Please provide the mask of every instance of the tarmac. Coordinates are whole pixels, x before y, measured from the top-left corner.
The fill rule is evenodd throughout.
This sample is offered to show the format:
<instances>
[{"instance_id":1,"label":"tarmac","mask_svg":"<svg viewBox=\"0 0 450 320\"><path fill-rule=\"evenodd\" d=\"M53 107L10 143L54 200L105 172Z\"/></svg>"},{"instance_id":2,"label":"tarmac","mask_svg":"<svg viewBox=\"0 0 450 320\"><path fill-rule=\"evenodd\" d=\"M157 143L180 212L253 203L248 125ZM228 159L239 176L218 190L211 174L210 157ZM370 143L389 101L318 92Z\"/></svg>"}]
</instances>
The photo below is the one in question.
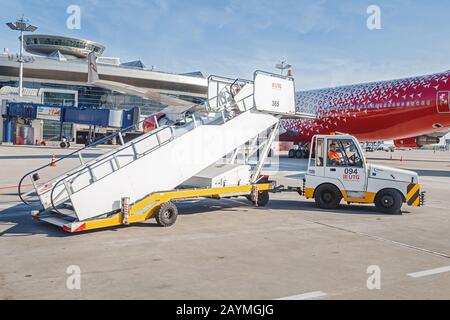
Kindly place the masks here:
<instances>
[{"instance_id":1,"label":"tarmac","mask_svg":"<svg viewBox=\"0 0 450 320\"><path fill-rule=\"evenodd\" d=\"M43 147L0 146L0 299L264 299L450 299L450 152L416 151L403 151L366 153L369 162L417 171L420 175L423 189L427 191L426 206L417 208L405 207L402 215L383 215L369 205L343 205L337 210L329 211L317 209L313 201L307 201L294 192L271 194L271 201L266 208L255 208L245 198L189 201L177 204L181 215L172 228L159 228L153 220L135 225L71 235L51 225L31 220L30 213L32 208L20 203L17 194L17 185L21 177L30 170L49 163L52 153L58 158L73 150ZM287 186L301 186L301 179L306 169L307 161L282 157L278 173L272 170L272 178ZM80 160L74 156L66 166L60 165L50 169L49 175L61 173ZM87 157L95 157L108 149L93 149Z\"/></svg>"}]
</instances>

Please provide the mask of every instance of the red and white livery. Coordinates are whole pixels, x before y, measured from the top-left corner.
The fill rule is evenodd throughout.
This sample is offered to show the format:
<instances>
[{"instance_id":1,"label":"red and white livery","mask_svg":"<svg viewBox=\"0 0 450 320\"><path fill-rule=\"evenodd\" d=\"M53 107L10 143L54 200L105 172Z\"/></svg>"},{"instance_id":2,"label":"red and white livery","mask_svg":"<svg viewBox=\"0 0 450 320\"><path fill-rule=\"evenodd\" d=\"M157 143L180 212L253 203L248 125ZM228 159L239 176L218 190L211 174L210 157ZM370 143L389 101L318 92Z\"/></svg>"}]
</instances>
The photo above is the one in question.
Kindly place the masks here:
<instances>
[{"instance_id":1,"label":"red and white livery","mask_svg":"<svg viewBox=\"0 0 450 320\"><path fill-rule=\"evenodd\" d=\"M397 146L420 147L426 144L437 143L440 137L450 130L450 70L442 73L396 80L300 92L296 96L296 111L317 114L319 118L312 120L285 120L282 125L284 132L281 136L281 141L291 141L297 144L309 142L313 135L334 132L342 132L356 136L361 141L373 141L394 140Z\"/></svg>"}]
</instances>

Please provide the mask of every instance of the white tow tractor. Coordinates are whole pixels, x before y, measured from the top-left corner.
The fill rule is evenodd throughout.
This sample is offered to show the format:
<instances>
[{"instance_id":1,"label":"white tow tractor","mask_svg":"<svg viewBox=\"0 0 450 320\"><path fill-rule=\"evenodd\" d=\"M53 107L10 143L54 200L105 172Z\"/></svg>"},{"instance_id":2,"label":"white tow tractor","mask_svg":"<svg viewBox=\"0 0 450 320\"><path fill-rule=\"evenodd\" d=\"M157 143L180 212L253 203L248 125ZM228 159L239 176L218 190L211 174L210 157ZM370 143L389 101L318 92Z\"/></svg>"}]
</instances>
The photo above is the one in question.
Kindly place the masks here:
<instances>
[{"instance_id":1,"label":"white tow tractor","mask_svg":"<svg viewBox=\"0 0 450 320\"><path fill-rule=\"evenodd\" d=\"M397 214L401 212L401 208L404 203L410 206L422 206L424 202L424 192L420 191L419 176L415 172L371 164L368 164L359 143L355 137L348 135L315 135L312 140L312 150L302 192L307 199L314 199L319 207L325 209L336 209L343 199L349 204L353 203L374 204L382 212L390 214Z\"/></svg>"}]
</instances>

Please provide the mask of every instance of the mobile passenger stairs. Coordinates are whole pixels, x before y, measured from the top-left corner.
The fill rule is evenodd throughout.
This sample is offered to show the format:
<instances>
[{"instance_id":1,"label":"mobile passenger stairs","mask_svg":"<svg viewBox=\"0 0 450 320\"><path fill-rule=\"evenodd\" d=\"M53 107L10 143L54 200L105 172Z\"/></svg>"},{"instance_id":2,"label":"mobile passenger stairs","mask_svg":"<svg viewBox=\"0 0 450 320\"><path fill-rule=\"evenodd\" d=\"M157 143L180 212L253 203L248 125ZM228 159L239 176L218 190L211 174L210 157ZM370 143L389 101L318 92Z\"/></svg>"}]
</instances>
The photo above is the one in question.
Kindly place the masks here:
<instances>
[{"instance_id":1,"label":"mobile passenger stairs","mask_svg":"<svg viewBox=\"0 0 450 320\"><path fill-rule=\"evenodd\" d=\"M80 162L78 167L58 177L43 181L41 174L48 166L44 166L25 175L19 183L19 196L26 204L34 200L40 203L41 210L32 212L32 218L58 226L69 232L76 232L140 222L154 217L160 226L170 226L174 224L178 213L174 201L202 197L218 198L240 196L245 196L256 205L264 206L268 200L268 192L275 186L260 174L276 137L282 117L308 117L308 115L295 115L294 79L257 71L252 81L230 79L214 76L209 77L208 100L204 105L193 106L190 113L181 115L179 122L172 125L162 126L98 157L89 163L85 161L85 147L58 161L77 156ZM256 153L260 154L256 165L239 164L238 158L241 153ZM34 190L22 192L23 184L30 179ZM123 143L122 135L132 127L116 133ZM260 144L262 135L266 140Z\"/></svg>"}]
</instances>

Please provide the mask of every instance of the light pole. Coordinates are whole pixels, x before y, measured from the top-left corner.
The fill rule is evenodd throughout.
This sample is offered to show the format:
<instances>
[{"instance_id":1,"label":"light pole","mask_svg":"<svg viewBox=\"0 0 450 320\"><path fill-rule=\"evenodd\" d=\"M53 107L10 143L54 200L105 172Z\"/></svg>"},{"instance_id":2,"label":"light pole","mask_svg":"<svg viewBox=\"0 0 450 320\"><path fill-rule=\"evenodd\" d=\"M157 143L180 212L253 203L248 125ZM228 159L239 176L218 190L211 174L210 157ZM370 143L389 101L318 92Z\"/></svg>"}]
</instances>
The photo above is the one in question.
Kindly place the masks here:
<instances>
[{"instance_id":1,"label":"light pole","mask_svg":"<svg viewBox=\"0 0 450 320\"><path fill-rule=\"evenodd\" d=\"M280 70L280 74L283 75L284 71L285 70L290 69L292 67L289 63L288 65L285 61L280 62L282 63L276 64L276 66L275 67Z\"/></svg>"},{"instance_id":2,"label":"light pole","mask_svg":"<svg viewBox=\"0 0 450 320\"><path fill-rule=\"evenodd\" d=\"M20 31L20 55L19 60L20 64L19 85L19 96L22 97L23 95L23 66L24 62L23 53L24 49L23 40L23 36L24 32L33 32L37 30L37 27L32 25L28 23L29 22L23 18L25 17L23 17L19 19L14 23L11 22L6 24L10 29L16 31Z\"/></svg>"}]
</instances>

